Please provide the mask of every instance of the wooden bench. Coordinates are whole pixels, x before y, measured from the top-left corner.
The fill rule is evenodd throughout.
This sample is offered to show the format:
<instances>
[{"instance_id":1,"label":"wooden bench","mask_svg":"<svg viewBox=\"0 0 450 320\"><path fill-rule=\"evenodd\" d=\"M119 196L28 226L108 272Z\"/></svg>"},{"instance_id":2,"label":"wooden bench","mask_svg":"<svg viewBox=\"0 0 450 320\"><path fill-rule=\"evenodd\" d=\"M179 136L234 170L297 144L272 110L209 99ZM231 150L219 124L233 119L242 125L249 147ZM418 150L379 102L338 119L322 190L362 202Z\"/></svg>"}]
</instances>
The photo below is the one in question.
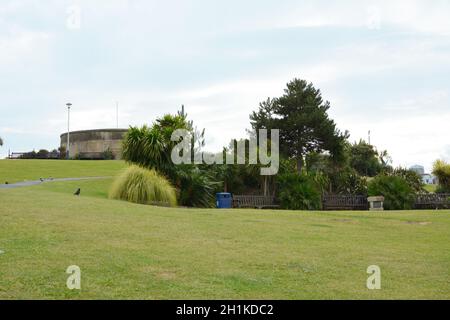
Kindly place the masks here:
<instances>
[{"instance_id":1,"label":"wooden bench","mask_svg":"<svg viewBox=\"0 0 450 320\"><path fill-rule=\"evenodd\" d=\"M368 210L369 206L368 205L367 197L363 195L338 195L326 194L328 195L323 195L322 200L322 206L323 210Z\"/></svg>"},{"instance_id":2,"label":"wooden bench","mask_svg":"<svg viewBox=\"0 0 450 320\"><path fill-rule=\"evenodd\" d=\"M429 194L417 194L416 196L414 208L417 209L449 209L450 207L450 195L449 193L443 194L437 194L431 193Z\"/></svg>"},{"instance_id":3,"label":"wooden bench","mask_svg":"<svg viewBox=\"0 0 450 320\"><path fill-rule=\"evenodd\" d=\"M233 208L256 208L260 209L267 208L279 208L279 205L275 204L275 198L273 197L268 196L248 195L233 195Z\"/></svg>"}]
</instances>

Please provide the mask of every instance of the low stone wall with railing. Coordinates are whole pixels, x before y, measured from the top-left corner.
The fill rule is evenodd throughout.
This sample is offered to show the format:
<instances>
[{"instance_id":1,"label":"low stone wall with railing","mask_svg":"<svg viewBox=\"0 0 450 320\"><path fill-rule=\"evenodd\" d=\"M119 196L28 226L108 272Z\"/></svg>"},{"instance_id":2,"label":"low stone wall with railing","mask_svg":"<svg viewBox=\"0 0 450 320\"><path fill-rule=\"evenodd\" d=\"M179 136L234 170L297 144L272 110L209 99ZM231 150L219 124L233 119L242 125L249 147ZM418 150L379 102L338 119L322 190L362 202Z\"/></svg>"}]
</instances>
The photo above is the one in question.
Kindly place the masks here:
<instances>
[{"instance_id":1,"label":"low stone wall with railing","mask_svg":"<svg viewBox=\"0 0 450 320\"><path fill-rule=\"evenodd\" d=\"M367 200L367 196L361 195L340 195L326 194L328 195L323 195L322 200L323 210L369 210L369 205ZM450 209L450 194L443 194L432 193L428 194L417 194L415 198L414 207L416 209Z\"/></svg>"},{"instance_id":2,"label":"low stone wall with railing","mask_svg":"<svg viewBox=\"0 0 450 320\"><path fill-rule=\"evenodd\" d=\"M330 194L326 194L322 196L322 210L355 210L362 211L369 210L369 206L368 197L364 195L352 195ZM270 196L250 195L233 195L233 208L278 208L279 206L275 198ZM437 194L431 193L429 194L417 194L415 198L414 209L450 209L450 194Z\"/></svg>"}]
</instances>

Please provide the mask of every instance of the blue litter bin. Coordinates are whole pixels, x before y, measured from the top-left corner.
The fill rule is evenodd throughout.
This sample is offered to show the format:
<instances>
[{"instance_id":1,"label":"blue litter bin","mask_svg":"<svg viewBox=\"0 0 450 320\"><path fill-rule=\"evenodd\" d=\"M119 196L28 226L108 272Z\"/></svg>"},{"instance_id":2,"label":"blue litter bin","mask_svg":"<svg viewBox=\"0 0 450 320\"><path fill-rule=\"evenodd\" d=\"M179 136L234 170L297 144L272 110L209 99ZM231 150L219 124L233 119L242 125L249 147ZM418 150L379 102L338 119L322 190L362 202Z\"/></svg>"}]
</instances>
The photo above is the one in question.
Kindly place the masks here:
<instances>
[{"instance_id":1,"label":"blue litter bin","mask_svg":"<svg viewBox=\"0 0 450 320\"><path fill-rule=\"evenodd\" d=\"M232 197L231 193L217 193L216 196L216 204L217 208L232 208Z\"/></svg>"}]
</instances>

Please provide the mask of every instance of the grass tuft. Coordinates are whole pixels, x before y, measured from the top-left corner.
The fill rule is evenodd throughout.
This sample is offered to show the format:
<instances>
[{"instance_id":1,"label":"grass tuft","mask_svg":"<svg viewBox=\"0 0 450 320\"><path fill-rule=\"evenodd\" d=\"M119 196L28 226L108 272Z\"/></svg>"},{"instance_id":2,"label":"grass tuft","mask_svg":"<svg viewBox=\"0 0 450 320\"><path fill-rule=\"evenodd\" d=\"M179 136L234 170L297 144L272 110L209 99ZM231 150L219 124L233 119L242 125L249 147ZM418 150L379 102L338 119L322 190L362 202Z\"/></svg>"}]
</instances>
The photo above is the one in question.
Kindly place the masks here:
<instances>
[{"instance_id":1,"label":"grass tuft","mask_svg":"<svg viewBox=\"0 0 450 320\"><path fill-rule=\"evenodd\" d=\"M166 179L155 171L146 169L136 166L131 166L118 176L111 187L109 194L110 199L124 200L130 202L141 204L160 205L175 207L177 203L176 196L176 191Z\"/></svg>"}]
</instances>

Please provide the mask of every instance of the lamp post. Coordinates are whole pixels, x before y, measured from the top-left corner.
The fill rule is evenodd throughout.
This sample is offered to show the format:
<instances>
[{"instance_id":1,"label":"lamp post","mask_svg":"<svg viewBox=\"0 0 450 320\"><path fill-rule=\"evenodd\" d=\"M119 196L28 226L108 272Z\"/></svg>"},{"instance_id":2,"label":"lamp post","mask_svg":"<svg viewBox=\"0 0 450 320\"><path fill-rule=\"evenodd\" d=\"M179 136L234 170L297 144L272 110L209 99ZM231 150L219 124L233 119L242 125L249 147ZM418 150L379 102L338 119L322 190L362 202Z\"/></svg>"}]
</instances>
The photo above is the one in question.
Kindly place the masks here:
<instances>
[{"instance_id":1,"label":"lamp post","mask_svg":"<svg viewBox=\"0 0 450 320\"><path fill-rule=\"evenodd\" d=\"M67 103L66 105L68 109L68 128L67 139L66 156L67 159L70 159L70 109L72 105L71 103Z\"/></svg>"}]
</instances>

